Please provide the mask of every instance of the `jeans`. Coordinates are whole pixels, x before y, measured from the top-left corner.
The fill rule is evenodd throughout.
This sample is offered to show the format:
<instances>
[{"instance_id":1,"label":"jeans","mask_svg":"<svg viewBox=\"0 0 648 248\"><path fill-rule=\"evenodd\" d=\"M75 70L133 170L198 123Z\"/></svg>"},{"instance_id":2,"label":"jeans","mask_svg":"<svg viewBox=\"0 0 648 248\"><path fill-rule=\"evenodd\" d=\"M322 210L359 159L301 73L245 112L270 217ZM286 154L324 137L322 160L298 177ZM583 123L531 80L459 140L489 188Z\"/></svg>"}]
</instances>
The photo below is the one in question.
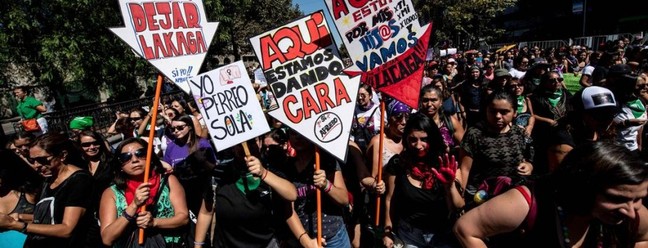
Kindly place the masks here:
<instances>
[{"instance_id":1,"label":"jeans","mask_svg":"<svg viewBox=\"0 0 648 248\"><path fill-rule=\"evenodd\" d=\"M430 231L419 229L410 225L404 221L400 221L398 225L397 232L398 237L404 242L406 248L422 248L426 247L445 248L460 247L456 241L453 234L449 228L445 231L439 233L435 233Z\"/></svg>"},{"instance_id":2,"label":"jeans","mask_svg":"<svg viewBox=\"0 0 648 248\"><path fill-rule=\"evenodd\" d=\"M349 248L351 247L351 243L346 229L343 225L338 232L332 237L324 237L326 242L326 248Z\"/></svg>"}]
</instances>

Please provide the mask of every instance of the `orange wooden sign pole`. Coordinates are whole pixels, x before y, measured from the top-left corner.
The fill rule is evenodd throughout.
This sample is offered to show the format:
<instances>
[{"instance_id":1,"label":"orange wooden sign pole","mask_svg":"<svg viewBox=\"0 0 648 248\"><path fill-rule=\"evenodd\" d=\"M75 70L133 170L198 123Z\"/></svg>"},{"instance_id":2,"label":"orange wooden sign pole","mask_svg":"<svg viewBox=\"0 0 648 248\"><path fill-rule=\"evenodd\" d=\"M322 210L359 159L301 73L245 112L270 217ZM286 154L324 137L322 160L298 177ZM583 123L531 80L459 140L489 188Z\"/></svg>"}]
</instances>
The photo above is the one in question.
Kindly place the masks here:
<instances>
[{"instance_id":1,"label":"orange wooden sign pole","mask_svg":"<svg viewBox=\"0 0 648 248\"><path fill-rule=\"evenodd\" d=\"M379 142L378 163L379 167L377 173L376 184L382 180L382 175L383 167L382 163L383 155L384 131L385 125L385 103L382 99L380 102L380 125ZM381 195L377 193L376 200L376 205L375 226L377 227L380 222L380 217Z\"/></svg>"},{"instance_id":2,"label":"orange wooden sign pole","mask_svg":"<svg viewBox=\"0 0 648 248\"><path fill-rule=\"evenodd\" d=\"M148 142L144 174L144 183L147 183L149 180L149 176L151 159L153 151L153 143L155 135L155 128L157 120L159 101L163 82L163 78L162 74L158 74L155 94L153 102L153 106L151 112L151 121L149 134L148 138ZM139 243L140 245L144 243L144 234L145 230L140 227L139 234ZM146 204L140 207L140 212L141 212L146 210Z\"/></svg>"}]
</instances>

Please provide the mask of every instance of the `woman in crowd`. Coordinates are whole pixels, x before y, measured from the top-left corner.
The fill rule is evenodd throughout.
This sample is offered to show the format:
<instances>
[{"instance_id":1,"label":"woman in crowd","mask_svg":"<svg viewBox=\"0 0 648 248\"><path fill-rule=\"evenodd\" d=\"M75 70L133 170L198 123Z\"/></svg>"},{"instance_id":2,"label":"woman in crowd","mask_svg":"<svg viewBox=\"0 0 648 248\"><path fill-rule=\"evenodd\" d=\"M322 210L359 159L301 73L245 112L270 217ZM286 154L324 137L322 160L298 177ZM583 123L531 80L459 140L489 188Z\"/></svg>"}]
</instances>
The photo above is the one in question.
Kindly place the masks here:
<instances>
[{"instance_id":1,"label":"woman in crowd","mask_svg":"<svg viewBox=\"0 0 648 248\"><path fill-rule=\"evenodd\" d=\"M608 140L614 140L616 136L616 127L613 123L614 118L618 113L617 103L613 94L610 90L597 86L591 86L584 89L580 94L580 99L575 98L572 102L574 110L568 113L564 118L560 119L556 128L548 135L548 147L547 151L548 167L549 171L553 171L573 148L579 145L595 141Z\"/></svg>"},{"instance_id":2,"label":"woman in crowd","mask_svg":"<svg viewBox=\"0 0 648 248\"><path fill-rule=\"evenodd\" d=\"M278 247L275 231L277 220L286 220L288 213L285 209L297 198L297 190L293 184L276 173L275 168L264 167L262 162L258 158L259 150L254 142L246 142L250 148L251 156L246 156L241 145L233 147L234 160L230 163L218 166L224 171L218 176L217 187L206 189L198 217L194 247L203 247L207 243L211 243L210 247ZM212 231L211 240L205 239L210 225L214 225ZM272 166L283 166L283 164L273 164Z\"/></svg>"},{"instance_id":3,"label":"woman in crowd","mask_svg":"<svg viewBox=\"0 0 648 248\"><path fill-rule=\"evenodd\" d=\"M343 212L343 207L349 204L348 193L341 171L340 165L337 160L325 153L320 153L320 170L315 170L315 145L299 134L291 130L289 134L290 143L296 150L296 157L290 157L281 169L285 176L296 186L298 194L297 199L293 204L293 209L287 221L288 226L295 238L288 241L294 246L317 247L316 189L320 189L322 193L322 236L325 240L325 247L350 247L350 241L342 216Z\"/></svg>"},{"instance_id":4,"label":"woman in crowd","mask_svg":"<svg viewBox=\"0 0 648 248\"><path fill-rule=\"evenodd\" d=\"M72 142L67 136L55 133L48 133L39 137L31 144L30 155L36 169L46 180L41 192L39 200L34 209L34 215L31 223L22 220L18 220L6 215L0 215L0 227L20 231L28 234L24 247L96 247L100 244L86 242L88 226L91 222L90 216L86 211L90 207L92 196L93 180L91 175L79 166L83 164L80 154L75 148Z\"/></svg>"},{"instance_id":5,"label":"woman in crowd","mask_svg":"<svg viewBox=\"0 0 648 248\"><path fill-rule=\"evenodd\" d=\"M517 101L516 118L515 116L514 124L521 127L525 129L525 134L529 137L531 137L532 131L534 126L535 120L531 103L529 98L525 94L525 85L520 80L516 78L512 78L511 82L507 87L509 94L515 96Z\"/></svg>"},{"instance_id":6,"label":"woman in crowd","mask_svg":"<svg viewBox=\"0 0 648 248\"><path fill-rule=\"evenodd\" d=\"M383 137L383 142L382 161L378 161L380 151L379 150L380 134L373 137L367 151L367 160L371 165L371 176L376 177L379 169L382 169L394 155L401 153L403 149L402 140L402 136L404 128L410 113L410 108L406 105L396 100L394 100L389 104L387 113L388 121Z\"/></svg>"},{"instance_id":7,"label":"woman in crowd","mask_svg":"<svg viewBox=\"0 0 648 248\"><path fill-rule=\"evenodd\" d=\"M143 119L149 117L148 112L140 107L136 107L138 108L134 108L130 111L128 119L133 128L133 137L149 136L147 132L146 134L145 132L147 125L148 124L144 124L144 129L141 129L142 123L148 123L144 121L145 120Z\"/></svg>"},{"instance_id":8,"label":"woman in crowd","mask_svg":"<svg viewBox=\"0 0 648 248\"><path fill-rule=\"evenodd\" d=\"M452 90L448 88L446 83L442 76L436 76L431 80L433 80L431 84L439 90L442 94L442 108L444 113L448 116L454 116L458 118L458 120L465 120L465 115L463 107L455 97L455 94L453 94Z\"/></svg>"},{"instance_id":9,"label":"woman in crowd","mask_svg":"<svg viewBox=\"0 0 648 248\"><path fill-rule=\"evenodd\" d=\"M31 145L35 139L34 135L28 132L17 132L13 138L12 142L15 147L15 153L22 159L31 166L33 167L33 160L30 158L29 149Z\"/></svg>"},{"instance_id":10,"label":"woman in crowd","mask_svg":"<svg viewBox=\"0 0 648 248\"><path fill-rule=\"evenodd\" d=\"M182 247L182 242L180 228L188 223L188 213L184 195L184 190L175 176L166 174L157 156L151 156L149 183L143 183L147 145L146 141L136 138L128 138L117 149L118 155L113 166L115 173L114 185L104 191L101 200L100 216L101 230L101 237L104 245L115 247L129 247L133 242L138 242L138 227L146 230L147 242L154 242L151 240L164 240L166 247ZM141 206L148 206L145 211L139 211Z\"/></svg>"},{"instance_id":11,"label":"woman in crowd","mask_svg":"<svg viewBox=\"0 0 648 248\"><path fill-rule=\"evenodd\" d=\"M447 115L442 109L442 98L443 96L440 90L432 85L422 87L419 100L420 104L419 112L421 112L433 120L441 133L444 142L449 153L456 155L457 148L464 136L464 129L460 121L453 115Z\"/></svg>"},{"instance_id":12,"label":"woman in crowd","mask_svg":"<svg viewBox=\"0 0 648 248\"><path fill-rule=\"evenodd\" d=\"M112 160L112 154L108 147L106 142L102 135L93 131L81 131L78 136L79 138L77 142L86 163L86 166L80 167L83 169L88 171L94 178L94 185L90 208L86 210L87 214L91 216L94 221L89 226L88 234L90 239L96 239L96 243L100 243L100 228L98 224L97 225L99 204L103 191L110 186L114 176L114 172L110 167L110 163Z\"/></svg>"},{"instance_id":13,"label":"woman in crowd","mask_svg":"<svg viewBox=\"0 0 648 248\"><path fill-rule=\"evenodd\" d=\"M187 102L181 99L174 99L171 103L170 107L177 110L180 116L181 115L187 115L191 117L192 117L192 122L197 134L201 137L206 138L208 137L208 133L207 131L207 136L201 136L206 134L205 133L199 120L192 112L191 108L188 107Z\"/></svg>"},{"instance_id":14,"label":"woman in crowd","mask_svg":"<svg viewBox=\"0 0 648 248\"><path fill-rule=\"evenodd\" d=\"M208 140L198 137L194 128L192 119L189 115L176 116L176 118L170 123L173 139L169 142L165 151L163 161L170 164L186 192L187 204L192 213L198 213L201 203L202 195L202 191L198 185L197 179L198 177L192 169L193 165L187 159L190 155L199 150L206 151L209 157L211 162L215 162L215 153Z\"/></svg>"},{"instance_id":15,"label":"woman in crowd","mask_svg":"<svg viewBox=\"0 0 648 248\"><path fill-rule=\"evenodd\" d=\"M465 199L468 208L474 207L475 202L473 198L479 187L485 180L502 176L512 178L514 184L524 182L523 177L530 175L533 169L533 148L530 141L524 133L524 129L512 123L515 117L517 108L517 101L512 95L505 92L495 92L488 96L485 102L485 108L486 120L479 123L475 126L468 129L461 144L460 155L460 170L457 177L466 191Z\"/></svg>"},{"instance_id":16,"label":"woman in crowd","mask_svg":"<svg viewBox=\"0 0 648 248\"><path fill-rule=\"evenodd\" d=\"M371 86L363 84L361 84L358 93L358 100L356 104L352 126L352 139L365 153L372 137L379 133L380 129L380 120L381 116L380 111L380 105L376 104L372 101L373 93Z\"/></svg>"},{"instance_id":17,"label":"woman in crowd","mask_svg":"<svg viewBox=\"0 0 648 248\"><path fill-rule=\"evenodd\" d=\"M505 247L640 247L648 241L648 212L640 201L648 195L648 172L643 161L622 146L610 143L596 142L577 147L568 154L556 171L531 187L521 186L510 190L488 201L463 215L456 223L455 232L464 247L485 247L485 241L496 235L514 231L523 233L519 240L509 239Z\"/></svg>"},{"instance_id":18,"label":"woman in crowd","mask_svg":"<svg viewBox=\"0 0 648 248\"><path fill-rule=\"evenodd\" d=\"M451 228L453 224L452 213L464 204L460 191L454 181L457 165L454 159L448 159L444 142L440 132L427 116L416 112L407 122L403 135L405 148L403 152L391 159L386 169L386 174L388 189L385 200L386 206L386 212L384 245L389 248L394 246L394 233L408 247L456 247L454 238L451 232ZM442 154L446 154L446 160L440 160Z\"/></svg>"},{"instance_id":19,"label":"woman in crowd","mask_svg":"<svg viewBox=\"0 0 648 248\"><path fill-rule=\"evenodd\" d=\"M535 120L534 127L532 131L532 136L535 148L539 151L547 151L549 144L548 133L550 133L552 128L558 124L558 120L566 115L572 108L571 99L572 95L563 87L563 79L555 70L542 75L540 84L536 90L530 98ZM547 164L547 158L546 154L539 153L537 157L537 163L539 166L536 171L540 174L546 173L549 169L543 166Z\"/></svg>"},{"instance_id":20,"label":"woman in crowd","mask_svg":"<svg viewBox=\"0 0 648 248\"><path fill-rule=\"evenodd\" d=\"M42 179L33 169L14 153L10 151L0 151L0 155L3 159L3 164L0 168L0 223L5 219L9 217L17 221L30 222L33 218L33 213L37 195L41 185ZM0 224L0 240L2 240L1 247L12 248L16 248L23 247L27 235L17 230L6 229Z\"/></svg>"}]
</instances>

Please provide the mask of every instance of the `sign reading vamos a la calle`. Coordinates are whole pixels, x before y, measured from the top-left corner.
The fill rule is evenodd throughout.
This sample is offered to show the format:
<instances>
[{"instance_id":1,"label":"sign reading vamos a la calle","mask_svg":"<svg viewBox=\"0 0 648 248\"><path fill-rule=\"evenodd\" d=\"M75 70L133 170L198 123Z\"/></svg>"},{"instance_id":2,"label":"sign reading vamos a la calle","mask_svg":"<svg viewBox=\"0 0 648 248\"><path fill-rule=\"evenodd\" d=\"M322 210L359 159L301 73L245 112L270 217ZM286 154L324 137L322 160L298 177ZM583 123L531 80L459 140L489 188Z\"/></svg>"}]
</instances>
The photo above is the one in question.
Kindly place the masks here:
<instances>
[{"instance_id":1,"label":"sign reading vamos a la calle","mask_svg":"<svg viewBox=\"0 0 648 248\"><path fill-rule=\"evenodd\" d=\"M183 1L157 0L140 1L128 0L119 0L122 15L124 19L125 27L109 28L113 32L128 44L134 52L148 61L183 90L188 93L190 88L188 82L189 78L198 74L201 65L205 57L218 25L216 22L207 22L202 0Z\"/></svg>"},{"instance_id":2,"label":"sign reading vamos a la calle","mask_svg":"<svg viewBox=\"0 0 648 248\"><path fill-rule=\"evenodd\" d=\"M326 22L322 11L318 11L276 29L264 33L250 39L268 84L277 100L278 108L269 112L270 115L285 124L340 160L345 160L347 148L359 82L359 77L351 79L343 72L344 66L331 36L330 30Z\"/></svg>"},{"instance_id":3,"label":"sign reading vamos a la calle","mask_svg":"<svg viewBox=\"0 0 648 248\"><path fill-rule=\"evenodd\" d=\"M419 92L429 39L431 32L431 25L420 26L416 12L410 0L326 0L327 7L332 16L353 63L345 72L352 76L362 74L361 81L417 109Z\"/></svg>"},{"instance_id":4,"label":"sign reading vamos a la calle","mask_svg":"<svg viewBox=\"0 0 648 248\"><path fill-rule=\"evenodd\" d=\"M270 131L270 129L249 77L242 60L199 75L190 79L190 85L193 96L209 130L210 135L217 150L222 150L251 139Z\"/></svg>"}]
</instances>

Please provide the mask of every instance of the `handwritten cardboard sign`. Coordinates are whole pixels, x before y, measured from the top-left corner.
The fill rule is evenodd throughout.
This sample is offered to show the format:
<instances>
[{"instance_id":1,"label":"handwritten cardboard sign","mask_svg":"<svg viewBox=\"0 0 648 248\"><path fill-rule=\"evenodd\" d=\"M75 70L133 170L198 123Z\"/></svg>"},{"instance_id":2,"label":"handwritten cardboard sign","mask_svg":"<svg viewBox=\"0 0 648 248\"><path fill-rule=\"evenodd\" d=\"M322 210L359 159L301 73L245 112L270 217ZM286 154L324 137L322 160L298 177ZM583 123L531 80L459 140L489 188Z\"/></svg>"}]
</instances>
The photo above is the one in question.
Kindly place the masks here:
<instances>
[{"instance_id":1,"label":"handwritten cardboard sign","mask_svg":"<svg viewBox=\"0 0 648 248\"><path fill-rule=\"evenodd\" d=\"M183 1L165 0L146 0L142 1L128 0L119 0L122 15L124 19L125 27L109 28L131 47L135 53L148 61L183 90L189 94L188 79L198 74L201 65L205 57L218 25L216 22L207 22L202 0Z\"/></svg>"},{"instance_id":2,"label":"handwritten cardboard sign","mask_svg":"<svg viewBox=\"0 0 648 248\"><path fill-rule=\"evenodd\" d=\"M277 100L278 108L267 113L273 117L285 124L340 160L345 160L357 93L359 86L359 78L350 79L343 71L344 67L338 51L332 39L330 30L327 24L322 11L318 11L276 29L261 34L250 39L270 89Z\"/></svg>"},{"instance_id":3,"label":"handwritten cardboard sign","mask_svg":"<svg viewBox=\"0 0 648 248\"><path fill-rule=\"evenodd\" d=\"M189 84L193 96L209 130L210 135L217 150L223 150L266 133L270 130L252 84L242 61L239 61L196 76L189 79Z\"/></svg>"},{"instance_id":4,"label":"handwritten cardboard sign","mask_svg":"<svg viewBox=\"0 0 648 248\"><path fill-rule=\"evenodd\" d=\"M362 81L414 108L418 106L418 93L420 89L423 70L421 69L425 62L429 38L431 34L431 25L421 26L411 0L378 1L362 0L326 0L325 2L352 60L353 65L344 71L351 76L362 75ZM390 85L390 89L380 89Z\"/></svg>"}]
</instances>

